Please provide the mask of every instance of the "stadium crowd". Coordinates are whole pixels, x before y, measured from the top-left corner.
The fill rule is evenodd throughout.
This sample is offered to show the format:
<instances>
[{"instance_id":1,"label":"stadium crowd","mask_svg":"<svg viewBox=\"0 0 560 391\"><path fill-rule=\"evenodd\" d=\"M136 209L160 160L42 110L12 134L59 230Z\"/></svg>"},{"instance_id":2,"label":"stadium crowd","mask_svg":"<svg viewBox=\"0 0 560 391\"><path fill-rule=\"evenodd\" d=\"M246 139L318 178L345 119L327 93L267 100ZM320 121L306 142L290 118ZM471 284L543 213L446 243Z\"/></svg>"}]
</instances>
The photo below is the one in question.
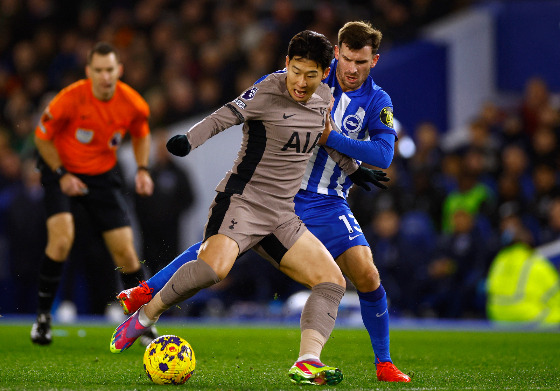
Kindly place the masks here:
<instances>
[{"instance_id":1,"label":"stadium crowd","mask_svg":"<svg viewBox=\"0 0 560 391\"><path fill-rule=\"evenodd\" d=\"M153 134L194 114L209 112L235 96L261 76L283 67L284 50L292 35L307 28L321 32L335 42L337 29L348 19L370 19L384 34L381 51L413 39L421 26L468 5L471 1L417 0L326 1L260 0L172 0L110 1L0 0L0 280L3 291L15 292L0 299L0 312L33 313L37 271L46 240L42 204L42 191L35 165L33 132L42 111L55 92L83 76L86 51L98 40L110 41L119 49L125 70L122 80L141 93L150 105ZM416 148L412 156L397 155L387 173L391 179L388 190L367 192L354 188L349 202L370 243L385 286L390 293L391 311L397 315L457 318L485 316L485 278L494 255L513 239L503 222L516 217L525 228L525 240L536 246L560 238L560 195L559 168L560 106L542 79L528 79L525 92L514 105L502 107L492 101L485 104L467 127L462 140L444 147L443 136L448 129L437 129L431 122L418 123L415 129L400 130L413 136ZM298 289L276 275L256 287L243 280L243 272L233 274L213 297L231 307L237 298L266 303L280 291L282 297ZM73 257L89 258L88 267L74 272L76 285L111 274L112 266L99 264L96 260L105 256L94 233L80 233ZM107 292L101 294L98 286L91 289L98 302L106 303L116 291L110 277ZM102 306L80 305L90 312L103 312ZM275 272L263 265L263 275Z\"/></svg>"}]
</instances>

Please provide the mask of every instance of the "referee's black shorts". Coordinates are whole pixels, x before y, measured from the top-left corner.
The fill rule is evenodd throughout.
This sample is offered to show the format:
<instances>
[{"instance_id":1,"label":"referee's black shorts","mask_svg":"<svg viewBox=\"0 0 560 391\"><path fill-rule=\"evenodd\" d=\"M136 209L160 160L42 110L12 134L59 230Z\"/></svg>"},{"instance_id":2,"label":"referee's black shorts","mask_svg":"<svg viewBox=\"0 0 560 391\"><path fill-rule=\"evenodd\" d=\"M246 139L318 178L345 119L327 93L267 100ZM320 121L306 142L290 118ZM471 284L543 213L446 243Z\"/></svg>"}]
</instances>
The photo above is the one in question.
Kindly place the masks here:
<instances>
[{"instance_id":1,"label":"referee's black shorts","mask_svg":"<svg viewBox=\"0 0 560 391\"><path fill-rule=\"evenodd\" d=\"M127 204L122 190L123 186L123 181L118 171L114 168L107 172L99 175L92 175L74 174L86 184L89 191L87 195L70 197L62 193L57 177L44 162L40 161L38 167L41 172L41 182L45 192L44 196L47 218L59 213L66 212L72 213L76 207L83 207L95 228L102 232L117 228L131 225Z\"/></svg>"}]
</instances>

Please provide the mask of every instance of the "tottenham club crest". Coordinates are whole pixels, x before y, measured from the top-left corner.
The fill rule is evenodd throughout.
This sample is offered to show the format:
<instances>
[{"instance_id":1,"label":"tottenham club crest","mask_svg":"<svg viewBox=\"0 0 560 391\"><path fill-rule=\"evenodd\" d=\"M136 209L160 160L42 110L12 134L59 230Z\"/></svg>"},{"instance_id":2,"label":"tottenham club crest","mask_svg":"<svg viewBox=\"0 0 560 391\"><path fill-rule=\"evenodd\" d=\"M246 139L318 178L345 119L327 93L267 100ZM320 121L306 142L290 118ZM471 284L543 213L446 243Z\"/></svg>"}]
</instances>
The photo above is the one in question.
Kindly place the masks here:
<instances>
[{"instance_id":1,"label":"tottenham club crest","mask_svg":"<svg viewBox=\"0 0 560 391\"><path fill-rule=\"evenodd\" d=\"M391 128L393 128L394 127L393 122L393 111L391 107L386 107L381 110L380 115L380 119L382 123Z\"/></svg>"}]
</instances>

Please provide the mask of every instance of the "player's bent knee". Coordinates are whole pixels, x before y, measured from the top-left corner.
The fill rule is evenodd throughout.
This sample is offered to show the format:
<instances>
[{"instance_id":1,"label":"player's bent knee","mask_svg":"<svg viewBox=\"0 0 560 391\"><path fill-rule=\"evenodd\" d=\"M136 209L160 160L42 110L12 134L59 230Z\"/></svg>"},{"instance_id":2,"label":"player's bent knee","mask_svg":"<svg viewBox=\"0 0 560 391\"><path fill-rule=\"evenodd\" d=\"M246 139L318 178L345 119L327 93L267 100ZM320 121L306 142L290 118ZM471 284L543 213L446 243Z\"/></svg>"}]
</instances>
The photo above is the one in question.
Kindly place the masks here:
<instances>
[{"instance_id":1,"label":"player's bent knee","mask_svg":"<svg viewBox=\"0 0 560 391\"><path fill-rule=\"evenodd\" d=\"M337 273L330 282L332 282L344 288L346 288L346 281L342 273Z\"/></svg>"},{"instance_id":2,"label":"player's bent knee","mask_svg":"<svg viewBox=\"0 0 560 391\"><path fill-rule=\"evenodd\" d=\"M46 253L53 259L59 260L63 260L67 258L70 252L73 242L73 237L70 235L60 235L55 238L50 238L47 247Z\"/></svg>"},{"instance_id":3,"label":"player's bent knee","mask_svg":"<svg viewBox=\"0 0 560 391\"><path fill-rule=\"evenodd\" d=\"M380 277L378 270L376 268L360 274L353 278L352 282L358 291L363 292L369 292L374 290L378 288L381 282Z\"/></svg>"}]
</instances>

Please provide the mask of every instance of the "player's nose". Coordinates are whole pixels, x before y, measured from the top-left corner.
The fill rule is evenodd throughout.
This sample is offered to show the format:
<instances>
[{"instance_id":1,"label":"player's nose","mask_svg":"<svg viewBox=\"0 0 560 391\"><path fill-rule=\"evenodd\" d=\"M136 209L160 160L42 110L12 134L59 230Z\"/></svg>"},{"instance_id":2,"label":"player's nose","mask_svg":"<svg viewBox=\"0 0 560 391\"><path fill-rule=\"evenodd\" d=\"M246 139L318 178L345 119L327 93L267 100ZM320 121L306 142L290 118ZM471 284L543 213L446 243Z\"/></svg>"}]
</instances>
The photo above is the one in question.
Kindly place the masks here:
<instances>
[{"instance_id":1,"label":"player's nose","mask_svg":"<svg viewBox=\"0 0 560 391\"><path fill-rule=\"evenodd\" d=\"M307 82L304 76L300 76L297 81L298 88L299 87L305 87L307 86Z\"/></svg>"}]
</instances>

